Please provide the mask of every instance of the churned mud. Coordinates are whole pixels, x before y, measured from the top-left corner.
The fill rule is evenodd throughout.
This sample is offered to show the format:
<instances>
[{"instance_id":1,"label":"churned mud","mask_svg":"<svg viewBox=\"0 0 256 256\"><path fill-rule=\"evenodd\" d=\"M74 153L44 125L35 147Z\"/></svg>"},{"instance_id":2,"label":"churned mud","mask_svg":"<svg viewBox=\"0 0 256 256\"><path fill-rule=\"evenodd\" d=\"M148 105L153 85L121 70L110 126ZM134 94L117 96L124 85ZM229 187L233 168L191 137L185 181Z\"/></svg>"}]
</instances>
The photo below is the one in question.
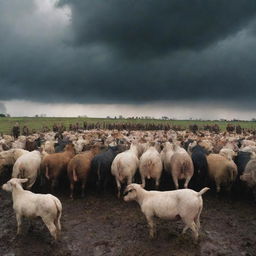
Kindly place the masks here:
<instances>
[{"instance_id":1,"label":"churned mud","mask_svg":"<svg viewBox=\"0 0 256 256\"><path fill-rule=\"evenodd\" d=\"M11 195L0 190L0 255L22 255L27 256L44 255L48 256L53 255L59 256L70 255L146 255L178 255L228 255L233 256L238 255L251 256L256 255L256 206L252 200L242 199L228 199L224 197L217 198L214 194L209 193L204 195L204 207L201 217L201 230L199 244L194 244L190 231L181 236L183 225L181 221L157 220L157 238L150 241L146 221L138 206L135 202L125 203L122 199L118 200L113 194L100 195L92 191L88 191L85 198L81 199L70 200L66 194L57 195L63 203L62 234L59 241L54 242L40 219L32 221L32 227L26 219L23 224L23 234L16 238L16 220L12 208Z\"/></svg>"}]
</instances>

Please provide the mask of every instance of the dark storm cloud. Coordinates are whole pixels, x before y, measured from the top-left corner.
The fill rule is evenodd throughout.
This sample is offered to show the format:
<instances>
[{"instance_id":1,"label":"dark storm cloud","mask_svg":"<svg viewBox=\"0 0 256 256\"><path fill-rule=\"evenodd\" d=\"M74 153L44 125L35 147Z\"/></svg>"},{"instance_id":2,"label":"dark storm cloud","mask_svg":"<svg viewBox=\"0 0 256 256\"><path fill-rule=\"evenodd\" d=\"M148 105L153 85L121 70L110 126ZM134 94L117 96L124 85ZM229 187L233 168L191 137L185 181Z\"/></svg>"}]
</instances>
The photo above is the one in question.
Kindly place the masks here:
<instances>
[{"instance_id":1,"label":"dark storm cloud","mask_svg":"<svg viewBox=\"0 0 256 256\"><path fill-rule=\"evenodd\" d=\"M60 1L62 6L45 12L38 7L38 3L42 4L48 1L18 0L0 1L0 100L21 99L44 102L85 103L142 103L154 101L186 100L190 101L205 100L238 101L237 106L249 108L254 105L255 89L256 42L253 31L254 17L256 10L256 1L223 1L214 0L194 1L138 1L77 1ZM64 19L61 13L65 5L70 6L72 13L71 18Z\"/></svg>"},{"instance_id":2,"label":"dark storm cloud","mask_svg":"<svg viewBox=\"0 0 256 256\"><path fill-rule=\"evenodd\" d=\"M68 4L72 9L72 25L75 35L75 40L78 45L101 44L109 46L114 50L122 53L131 58L149 57L162 55L172 51L187 49L200 49L228 36L238 31L248 24L254 16L256 12L256 0L157 0L117 0L101 1L71 0L61 0L58 4L63 5Z\"/></svg>"}]
</instances>

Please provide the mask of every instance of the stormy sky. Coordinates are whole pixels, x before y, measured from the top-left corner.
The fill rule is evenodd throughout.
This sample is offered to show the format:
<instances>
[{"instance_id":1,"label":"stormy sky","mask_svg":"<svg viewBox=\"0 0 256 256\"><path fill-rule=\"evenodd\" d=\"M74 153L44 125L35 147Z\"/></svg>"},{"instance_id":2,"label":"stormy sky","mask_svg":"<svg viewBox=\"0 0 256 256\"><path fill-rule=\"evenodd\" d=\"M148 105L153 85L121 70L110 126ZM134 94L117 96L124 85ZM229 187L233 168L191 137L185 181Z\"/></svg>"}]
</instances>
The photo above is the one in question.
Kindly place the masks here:
<instances>
[{"instance_id":1,"label":"stormy sky","mask_svg":"<svg viewBox=\"0 0 256 256\"><path fill-rule=\"evenodd\" d=\"M256 0L110 0L106 1L94 0L0 0L0 112L7 112L14 116L41 114L56 116L74 116L81 115L96 116L117 115L133 116L144 115L160 117L165 115L176 118L203 118L207 119L224 118L233 118L248 119L256 117L255 107L256 85Z\"/></svg>"}]
</instances>

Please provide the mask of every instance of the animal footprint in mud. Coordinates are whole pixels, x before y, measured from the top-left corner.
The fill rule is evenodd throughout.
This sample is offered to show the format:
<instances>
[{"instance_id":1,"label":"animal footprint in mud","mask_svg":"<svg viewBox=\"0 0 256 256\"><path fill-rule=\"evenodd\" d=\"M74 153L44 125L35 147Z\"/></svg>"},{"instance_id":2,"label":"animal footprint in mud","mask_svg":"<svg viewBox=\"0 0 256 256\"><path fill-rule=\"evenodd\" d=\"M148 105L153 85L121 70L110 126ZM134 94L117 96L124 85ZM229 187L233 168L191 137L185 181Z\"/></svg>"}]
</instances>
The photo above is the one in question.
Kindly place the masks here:
<instances>
[{"instance_id":1,"label":"animal footprint in mud","mask_svg":"<svg viewBox=\"0 0 256 256\"><path fill-rule=\"evenodd\" d=\"M98 256L108 254L106 253L111 253L111 248L110 248L111 246L108 241L101 241L94 244L95 247L93 251L94 251L94 256Z\"/></svg>"}]
</instances>

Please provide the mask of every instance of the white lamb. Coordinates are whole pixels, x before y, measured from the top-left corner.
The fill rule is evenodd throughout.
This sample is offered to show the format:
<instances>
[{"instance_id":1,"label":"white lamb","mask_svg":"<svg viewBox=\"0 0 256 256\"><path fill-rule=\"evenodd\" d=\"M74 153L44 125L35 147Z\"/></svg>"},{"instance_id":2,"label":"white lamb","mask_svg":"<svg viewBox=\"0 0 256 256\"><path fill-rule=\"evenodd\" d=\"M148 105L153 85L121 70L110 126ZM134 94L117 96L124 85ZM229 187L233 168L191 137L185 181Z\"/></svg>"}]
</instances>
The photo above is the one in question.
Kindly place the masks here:
<instances>
[{"instance_id":1,"label":"white lamb","mask_svg":"<svg viewBox=\"0 0 256 256\"><path fill-rule=\"evenodd\" d=\"M185 224L185 226L182 232L184 234L189 227L193 232L196 241L198 239L200 226L200 216L203 206L202 194L203 194L210 189L206 187L199 192L189 189L182 189L178 190L161 192L159 191L147 191L142 188L140 184L129 184L125 190L124 197L124 201L130 201L134 200L138 202L147 220L149 226L150 232L150 237L153 238L155 234L155 228L153 220L154 216L164 219L175 219L180 217Z\"/></svg>"},{"instance_id":2,"label":"white lamb","mask_svg":"<svg viewBox=\"0 0 256 256\"><path fill-rule=\"evenodd\" d=\"M62 206L60 200L54 196L50 194L36 194L29 191L23 189L21 184L26 183L29 179L21 179L13 178L2 186L3 190L10 192L12 192L13 204L13 208L16 214L17 226L17 234L21 234L22 217L33 218L37 217L41 217L51 234L56 241L61 230L60 220L62 212Z\"/></svg>"}]
</instances>

